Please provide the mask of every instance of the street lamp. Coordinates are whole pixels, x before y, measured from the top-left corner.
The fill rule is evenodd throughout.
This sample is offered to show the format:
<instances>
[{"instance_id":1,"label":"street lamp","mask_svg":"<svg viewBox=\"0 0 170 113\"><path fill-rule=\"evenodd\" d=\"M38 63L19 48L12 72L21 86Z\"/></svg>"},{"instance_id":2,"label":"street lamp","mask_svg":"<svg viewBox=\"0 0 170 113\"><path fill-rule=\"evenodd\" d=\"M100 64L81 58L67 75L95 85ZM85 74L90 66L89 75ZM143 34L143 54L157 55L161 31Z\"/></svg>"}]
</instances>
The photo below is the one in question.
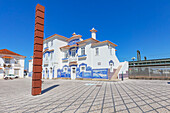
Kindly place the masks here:
<instances>
[{"instance_id":1,"label":"street lamp","mask_svg":"<svg viewBox=\"0 0 170 113\"><path fill-rule=\"evenodd\" d=\"M134 60L137 58L133 57L131 58L133 61L133 66L134 64Z\"/></svg>"}]
</instances>

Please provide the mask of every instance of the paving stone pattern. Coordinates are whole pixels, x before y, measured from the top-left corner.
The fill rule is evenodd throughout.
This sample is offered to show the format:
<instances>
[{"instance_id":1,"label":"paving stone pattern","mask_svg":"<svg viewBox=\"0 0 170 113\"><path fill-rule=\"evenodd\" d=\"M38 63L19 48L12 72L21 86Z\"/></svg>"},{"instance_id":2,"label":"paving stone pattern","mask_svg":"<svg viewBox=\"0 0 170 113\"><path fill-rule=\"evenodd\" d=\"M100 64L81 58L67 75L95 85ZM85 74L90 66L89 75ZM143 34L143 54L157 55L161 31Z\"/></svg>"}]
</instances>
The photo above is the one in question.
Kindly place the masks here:
<instances>
[{"instance_id":1,"label":"paving stone pattern","mask_svg":"<svg viewBox=\"0 0 170 113\"><path fill-rule=\"evenodd\" d=\"M113 82L103 81L95 81L73 80L44 80L42 94L37 96L31 96L31 79L25 78L26 79L4 80L0 80L0 112L4 113L8 112L12 112L21 113L21 112L28 113L32 112L45 113L57 112L58 113L88 113L86 112L93 113L140 113L144 112L149 113L170 113L170 84L167 83L170 81L152 80L129 80Z\"/></svg>"}]
</instances>

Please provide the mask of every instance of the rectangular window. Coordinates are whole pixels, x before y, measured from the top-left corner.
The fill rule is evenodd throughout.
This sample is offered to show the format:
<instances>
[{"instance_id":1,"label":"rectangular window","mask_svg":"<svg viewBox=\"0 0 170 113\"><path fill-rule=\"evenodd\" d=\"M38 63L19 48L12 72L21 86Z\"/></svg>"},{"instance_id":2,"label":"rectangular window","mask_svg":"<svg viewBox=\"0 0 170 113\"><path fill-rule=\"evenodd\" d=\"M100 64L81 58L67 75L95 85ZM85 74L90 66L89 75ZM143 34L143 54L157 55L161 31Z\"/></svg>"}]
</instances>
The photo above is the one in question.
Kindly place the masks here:
<instances>
[{"instance_id":1,"label":"rectangular window","mask_svg":"<svg viewBox=\"0 0 170 113\"><path fill-rule=\"evenodd\" d=\"M64 58L68 58L68 52L64 52Z\"/></svg>"},{"instance_id":2,"label":"rectangular window","mask_svg":"<svg viewBox=\"0 0 170 113\"><path fill-rule=\"evenodd\" d=\"M14 75L19 75L19 70L17 69L14 70Z\"/></svg>"},{"instance_id":3,"label":"rectangular window","mask_svg":"<svg viewBox=\"0 0 170 113\"><path fill-rule=\"evenodd\" d=\"M19 59L15 59L15 64L19 64Z\"/></svg>"},{"instance_id":4,"label":"rectangular window","mask_svg":"<svg viewBox=\"0 0 170 113\"><path fill-rule=\"evenodd\" d=\"M51 61L53 58L53 51L51 54Z\"/></svg>"},{"instance_id":5,"label":"rectangular window","mask_svg":"<svg viewBox=\"0 0 170 113\"><path fill-rule=\"evenodd\" d=\"M99 55L99 48L96 48L96 56Z\"/></svg>"},{"instance_id":6,"label":"rectangular window","mask_svg":"<svg viewBox=\"0 0 170 113\"><path fill-rule=\"evenodd\" d=\"M46 47L48 47L48 41L46 44Z\"/></svg>"},{"instance_id":7,"label":"rectangular window","mask_svg":"<svg viewBox=\"0 0 170 113\"><path fill-rule=\"evenodd\" d=\"M51 46L53 46L53 41L51 41Z\"/></svg>"},{"instance_id":8,"label":"rectangular window","mask_svg":"<svg viewBox=\"0 0 170 113\"><path fill-rule=\"evenodd\" d=\"M76 51L74 50L71 51L71 56L74 57L75 57L76 53Z\"/></svg>"},{"instance_id":9,"label":"rectangular window","mask_svg":"<svg viewBox=\"0 0 170 113\"><path fill-rule=\"evenodd\" d=\"M110 48L110 55L112 55L112 51L113 53L111 46Z\"/></svg>"},{"instance_id":10,"label":"rectangular window","mask_svg":"<svg viewBox=\"0 0 170 113\"><path fill-rule=\"evenodd\" d=\"M48 54L45 54L45 58L47 62L48 60Z\"/></svg>"},{"instance_id":11,"label":"rectangular window","mask_svg":"<svg viewBox=\"0 0 170 113\"><path fill-rule=\"evenodd\" d=\"M82 47L81 50L81 55L85 55L85 47Z\"/></svg>"},{"instance_id":12,"label":"rectangular window","mask_svg":"<svg viewBox=\"0 0 170 113\"><path fill-rule=\"evenodd\" d=\"M5 63L10 63L10 59L9 58L5 58Z\"/></svg>"}]
</instances>

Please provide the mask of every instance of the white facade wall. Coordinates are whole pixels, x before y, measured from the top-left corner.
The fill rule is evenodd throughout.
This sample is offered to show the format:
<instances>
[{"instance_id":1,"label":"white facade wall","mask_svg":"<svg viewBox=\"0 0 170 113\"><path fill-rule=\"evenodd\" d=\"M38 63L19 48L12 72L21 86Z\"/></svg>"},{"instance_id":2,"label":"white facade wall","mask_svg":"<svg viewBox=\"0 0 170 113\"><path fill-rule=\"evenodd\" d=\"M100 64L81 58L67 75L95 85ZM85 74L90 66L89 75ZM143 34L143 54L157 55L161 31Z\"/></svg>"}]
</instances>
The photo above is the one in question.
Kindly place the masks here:
<instances>
[{"instance_id":1,"label":"white facade wall","mask_svg":"<svg viewBox=\"0 0 170 113\"><path fill-rule=\"evenodd\" d=\"M113 66L112 68L116 70L121 64L122 66L122 67L119 72L119 74L123 72L124 73L126 73L128 70L128 62L122 62L124 63L119 62L119 61L116 55L116 51L115 46L105 43L98 45L94 45L93 47L93 43L98 43L93 41L88 41L83 44L80 46L78 44L78 51L73 59L71 55L69 55L66 61L62 60L66 57L64 57L65 51L69 52L69 49L62 49L60 48L68 45L68 43L66 40L62 40L61 37L59 37L55 36L44 41L44 46L43 44L44 51L46 50L48 51L44 52L43 59L43 70L42 75L45 79L50 78L48 79L57 78L57 69L62 70L65 65L68 66L71 61L77 61L75 62L79 65L75 66L76 69L80 67L78 66L83 63L84 64L92 68L93 69L110 69L110 65L109 62L111 61L113 62ZM79 60L79 58L82 54L81 53L81 48L84 47L85 47L85 58L84 58L81 60ZM32 64L30 61L29 66L29 72L33 71L32 70ZM96 49L97 47L99 51L99 55L96 55ZM112 51L109 49L112 48ZM81 37L80 40L81 41L82 41ZM51 59L51 55L53 55L52 57Z\"/></svg>"},{"instance_id":2,"label":"white facade wall","mask_svg":"<svg viewBox=\"0 0 170 113\"><path fill-rule=\"evenodd\" d=\"M54 51L49 53L45 53L45 58L43 54L43 71L42 75L45 79L50 78L48 79L57 78L57 69L60 68L61 68L62 64L62 58L63 58L62 56L63 52L61 52L60 47L67 45L67 42L61 40L56 38L48 39L50 40L45 41L43 47L46 48L47 46L47 42L48 44L48 49L50 50L54 50ZM47 60L48 64L49 65L44 66L44 65ZM51 46L51 44L53 40L53 44ZM46 73L45 69L46 71L46 68L48 72ZM53 73L54 73L54 77L53 78ZM52 58L51 60L51 56L52 54ZM46 61L46 57L47 55L47 59ZM51 73L51 69L52 67L52 71ZM54 69L54 72L53 71Z\"/></svg>"},{"instance_id":3,"label":"white facade wall","mask_svg":"<svg viewBox=\"0 0 170 113\"><path fill-rule=\"evenodd\" d=\"M33 67L33 59L29 60L29 66L28 73L28 77L32 77Z\"/></svg>"},{"instance_id":4,"label":"white facade wall","mask_svg":"<svg viewBox=\"0 0 170 113\"><path fill-rule=\"evenodd\" d=\"M109 50L108 45L102 45L104 46L99 46L92 48L92 54L91 52L92 56L93 68L109 68L109 62L111 59L114 63L114 64L113 68L117 68L119 65L119 61L116 56L115 53L115 48L112 48L113 53L112 54L111 56L110 52L110 48ZM100 49L99 50L99 55L96 55L96 48ZM98 65L98 63L101 63L101 65Z\"/></svg>"},{"instance_id":5,"label":"white facade wall","mask_svg":"<svg viewBox=\"0 0 170 113\"><path fill-rule=\"evenodd\" d=\"M3 75L7 75L6 70L8 70L8 74L15 74L16 76L15 71L16 70L18 70L18 74L19 78L23 78L24 76L24 68L25 58L20 57L11 55L8 55L9 56L14 58L11 58L9 63L5 63L5 59L1 57L6 56L8 56L6 55L0 55L0 79L1 79L5 76ZM4 67L4 63L6 66L10 65L10 67ZM16 58L18 62L17 64L16 62Z\"/></svg>"}]
</instances>

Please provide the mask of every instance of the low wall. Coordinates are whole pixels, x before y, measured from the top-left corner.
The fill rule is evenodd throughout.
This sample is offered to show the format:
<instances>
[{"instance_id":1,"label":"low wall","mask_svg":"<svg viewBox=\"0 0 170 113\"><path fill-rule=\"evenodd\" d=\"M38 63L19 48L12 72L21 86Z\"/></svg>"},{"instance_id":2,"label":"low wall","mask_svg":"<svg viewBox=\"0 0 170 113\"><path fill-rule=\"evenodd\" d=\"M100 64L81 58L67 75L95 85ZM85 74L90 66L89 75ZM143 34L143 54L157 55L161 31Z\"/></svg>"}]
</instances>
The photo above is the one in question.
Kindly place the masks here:
<instances>
[{"instance_id":1,"label":"low wall","mask_svg":"<svg viewBox=\"0 0 170 113\"><path fill-rule=\"evenodd\" d=\"M170 80L170 77L158 76L129 76L129 79L148 79L153 80L151 79L155 80L153 79L162 80Z\"/></svg>"}]
</instances>

